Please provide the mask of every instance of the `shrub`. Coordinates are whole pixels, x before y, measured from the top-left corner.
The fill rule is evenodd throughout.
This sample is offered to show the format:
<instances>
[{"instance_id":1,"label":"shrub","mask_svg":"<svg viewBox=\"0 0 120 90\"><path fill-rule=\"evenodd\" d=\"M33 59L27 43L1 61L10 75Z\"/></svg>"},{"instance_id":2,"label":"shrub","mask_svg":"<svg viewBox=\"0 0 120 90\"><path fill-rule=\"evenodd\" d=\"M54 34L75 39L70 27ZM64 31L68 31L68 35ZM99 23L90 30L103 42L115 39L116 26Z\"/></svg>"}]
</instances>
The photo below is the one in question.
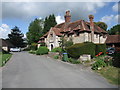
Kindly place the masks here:
<instances>
[{"instance_id":1,"label":"shrub","mask_svg":"<svg viewBox=\"0 0 120 90\"><path fill-rule=\"evenodd\" d=\"M95 52L96 56L99 52L103 52L104 55L106 52L106 44L96 44Z\"/></svg>"},{"instance_id":2,"label":"shrub","mask_svg":"<svg viewBox=\"0 0 120 90\"><path fill-rule=\"evenodd\" d=\"M93 43L87 42L85 43L81 43L75 44L67 48L66 49L69 56L73 58L79 58L79 56L85 54L90 54L93 58L95 55L95 45Z\"/></svg>"},{"instance_id":3,"label":"shrub","mask_svg":"<svg viewBox=\"0 0 120 90\"><path fill-rule=\"evenodd\" d=\"M105 67L106 65L106 63L102 60L101 59L97 60L93 65L92 63L92 68L93 70L97 70L102 67Z\"/></svg>"},{"instance_id":4,"label":"shrub","mask_svg":"<svg viewBox=\"0 0 120 90\"><path fill-rule=\"evenodd\" d=\"M41 46L46 46L46 43L45 42L41 42L40 45Z\"/></svg>"},{"instance_id":5,"label":"shrub","mask_svg":"<svg viewBox=\"0 0 120 90\"><path fill-rule=\"evenodd\" d=\"M36 51L30 50L29 53L34 54L36 54Z\"/></svg>"},{"instance_id":6,"label":"shrub","mask_svg":"<svg viewBox=\"0 0 120 90\"><path fill-rule=\"evenodd\" d=\"M37 43L32 43L30 46L30 50L37 50Z\"/></svg>"},{"instance_id":7,"label":"shrub","mask_svg":"<svg viewBox=\"0 0 120 90\"><path fill-rule=\"evenodd\" d=\"M68 62L72 63L73 64L80 64L81 63L80 60L76 60L71 58L68 58Z\"/></svg>"},{"instance_id":8,"label":"shrub","mask_svg":"<svg viewBox=\"0 0 120 90\"><path fill-rule=\"evenodd\" d=\"M59 55L55 55L54 58L54 59L58 59L59 57Z\"/></svg>"},{"instance_id":9,"label":"shrub","mask_svg":"<svg viewBox=\"0 0 120 90\"><path fill-rule=\"evenodd\" d=\"M66 41L64 44L64 45L66 48L73 45L73 42L71 41Z\"/></svg>"},{"instance_id":10,"label":"shrub","mask_svg":"<svg viewBox=\"0 0 120 90\"><path fill-rule=\"evenodd\" d=\"M43 46L39 47L39 48L36 52L37 56L38 55L48 54L49 50L47 47Z\"/></svg>"},{"instance_id":11,"label":"shrub","mask_svg":"<svg viewBox=\"0 0 120 90\"><path fill-rule=\"evenodd\" d=\"M61 47L57 47L53 49L52 48L51 52L61 52L62 50L62 48Z\"/></svg>"}]
</instances>

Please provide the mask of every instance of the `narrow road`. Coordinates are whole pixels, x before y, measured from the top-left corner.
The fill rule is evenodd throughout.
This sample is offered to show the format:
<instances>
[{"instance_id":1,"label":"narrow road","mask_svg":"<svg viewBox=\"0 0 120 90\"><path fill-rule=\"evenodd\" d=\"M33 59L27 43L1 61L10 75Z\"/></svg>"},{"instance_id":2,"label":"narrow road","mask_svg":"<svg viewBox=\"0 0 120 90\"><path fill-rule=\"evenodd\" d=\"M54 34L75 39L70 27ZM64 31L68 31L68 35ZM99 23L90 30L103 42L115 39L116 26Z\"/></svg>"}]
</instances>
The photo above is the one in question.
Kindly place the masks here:
<instances>
[{"instance_id":1,"label":"narrow road","mask_svg":"<svg viewBox=\"0 0 120 90\"><path fill-rule=\"evenodd\" d=\"M115 88L116 86L109 84L104 78L99 75L95 73L90 70L84 69L79 65L75 65L67 64L63 62L56 60L52 60L52 59L45 56L39 56L30 54L27 52L15 52L12 57L7 64L3 67L2 78L2 87L5 88Z\"/></svg>"}]
</instances>

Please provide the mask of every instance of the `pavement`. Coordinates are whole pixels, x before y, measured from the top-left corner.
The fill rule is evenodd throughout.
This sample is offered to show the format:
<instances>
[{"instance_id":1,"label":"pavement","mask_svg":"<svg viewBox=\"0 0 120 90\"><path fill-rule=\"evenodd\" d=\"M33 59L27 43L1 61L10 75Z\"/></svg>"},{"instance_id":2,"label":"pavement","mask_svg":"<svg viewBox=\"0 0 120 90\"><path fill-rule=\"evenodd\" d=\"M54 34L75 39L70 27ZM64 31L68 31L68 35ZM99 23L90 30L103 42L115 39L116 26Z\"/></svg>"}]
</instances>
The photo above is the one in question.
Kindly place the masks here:
<instances>
[{"instance_id":1,"label":"pavement","mask_svg":"<svg viewBox=\"0 0 120 90\"><path fill-rule=\"evenodd\" d=\"M12 57L2 69L2 88L117 88L117 86L109 84L105 79L96 73L89 69L85 68L84 68L80 65L76 65L70 64L57 60L55 60L46 56L41 56L30 54L27 52L14 52Z\"/></svg>"}]
</instances>

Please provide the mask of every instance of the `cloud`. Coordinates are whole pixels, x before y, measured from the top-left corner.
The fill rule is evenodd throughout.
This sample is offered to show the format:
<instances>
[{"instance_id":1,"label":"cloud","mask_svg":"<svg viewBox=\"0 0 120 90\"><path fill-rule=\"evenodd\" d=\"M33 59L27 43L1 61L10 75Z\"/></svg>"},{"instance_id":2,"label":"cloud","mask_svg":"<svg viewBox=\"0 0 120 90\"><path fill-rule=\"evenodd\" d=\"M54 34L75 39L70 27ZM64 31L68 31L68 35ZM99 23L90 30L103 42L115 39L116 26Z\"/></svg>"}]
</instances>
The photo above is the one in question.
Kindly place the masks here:
<instances>
[{"instance_id":1,"label":"cloud","mask_svg":"<svg viewBox=\"0 0 120 90\"><path fill-rule=\"evenodd\" d=\"M6 39L7 37L8 39L8 35L11 31L10 27L6 24L2 24L0 27L0 38Z\"/></svg>"},{"instance_id":2,"label":"cloud","mask_svg":"<svg viewBox=\"0 0 120 90\"><path fill-rule=\"evenodd\" d=\"M58 24L65 22L64 18L61 16L56 16L57 25Z\"/></svg>"},{"instance_id":3,"label":"cloud","mask_svg":"<svg viewBox=\"0 0 120 90\"><path fill-rule=\"evenodd\" d=\"M115 5L112 7L113 11L118 12L118 10L120 10L120 7L118 7L120 5L120 3L115 3ZM118 9L119 8L119 9Z\"/></svg>"},{"instance_id":4,"label":"cloud","mask_svg":"<svg viewBox=\"0 0 120 90\"><path fill-rule=\"evenodd\" d=\"M87 19L89 14L95 14L99 8L101 8L105 6L107 4L104 2L52 2L54 3L48 2L3 2L2 9L2 11L3 19L10 18L15 18L23 20L27 20L35 16L38 16L43 18L53 13L56 15L64 16L66 10L70 10L71 11L72 19L73 20L82 19L80 18ZM102 0L98 0L100 1Z\"/></svg>"},{"instance_id":5,"label":"cloud","mask_svg":"<svg viewBox=\"0 0 120 90\"><path fill-rule=\"evenodd\" d=\"M113 24L115 25L118 24L118 20L120 19L120 15L107 15L103 17L102 17L100 21L105 22L108 26L108 27L112 28L110 27L114 25Z\"/></svg>"}]
</instances>

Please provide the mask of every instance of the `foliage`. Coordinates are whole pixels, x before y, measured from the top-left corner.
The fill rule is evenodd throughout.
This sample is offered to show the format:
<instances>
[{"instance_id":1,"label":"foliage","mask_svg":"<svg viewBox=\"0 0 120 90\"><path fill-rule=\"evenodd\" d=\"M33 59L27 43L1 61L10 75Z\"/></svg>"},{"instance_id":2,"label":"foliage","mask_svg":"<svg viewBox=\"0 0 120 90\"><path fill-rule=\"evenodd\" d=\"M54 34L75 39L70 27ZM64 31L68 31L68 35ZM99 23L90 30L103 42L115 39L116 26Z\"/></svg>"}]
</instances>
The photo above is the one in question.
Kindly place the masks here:
<instances>
[{"instance_id":1,"label":"foliage","mask_svg":"<svg viewBox=\"0 0 120 90\"><path fill-rule=\"evenodd\" d=\"M8 34L9 40L15 47L23 47L24 46L24 42L22 41L24 41L23 38L24 36L22 32L21 34L21 32L17 26L16 26L12 29L11 30L11 34Z\"/></svg>"},{"instance_id":2,"label":"foliage","mask_svg":"<svg viewBox=\"0 0 120 90\"><path fill-rule=\"evenodd\" d=\"M62 50L62 48L61 47L57 47L53 49L52 48L51 52L61 52Z\"/></svg>"},{"instance_id":3,"label":"foliage","mask_svg":"<svg viewBox=\"0 0 120 90\"><path fill-rule=\"evenodd\" d=\"M103 69L96 71L99 73L104 77L112 84L120 85L120 78L119 74L120 68L118 68L111 66L107 66L109 67L101 68Z\"/></svg>"},{"instance_id":4,"label":"foliage","mask_svg":"<svg viewBox=\"0 0 120 90\"><path fill-rule=\"evenodd\" d=\"M95 24L99 26L101 28L106 31L108 26L107 25L106 23L102 22L95 22Z\"/></svg>"},{"instance_id":5,"label":"foliage","mask_svg":"<svg viewBox=\"0 0 120 90\"><path fill-rule=\"evenodd\" d=\"M120 31L119 27L120 29L120 24L113 26L109 31L108 29L108 33L111 35L120 35Z\"/></svg>"},{"instance_id":6,"label":"foliage","mask_svg":"<svg viewBox=\"0 0 120 90\"><path fill-rule=\"evenodd\" d=\"M59 57L59 55L55 55L54 58L54 59L58 59Z\"/></svg>"},{"instance_id":7,"label":"foliage","mask_svg":"<svg viewBox=\"0 0 120 90\"><path fill-rule=\"evenodd\" d=\"M101 59L97 60L93 65L92 63L92 69L94 70L98 70L98 69L106 66L106 63L102 60Z\"/></svg>"},{"instance_id":8,"label":"foliage","mask_svg":"<svg viewBox=\"0 0 120 90\"><path fill-rule=\"evenodd\" d=\"M46 43L45 42L41 42L40 45L41 46L46 46Z\"/></svg>"},{"instance_id":9,"label":"foliage","mask_svg":"<svg viewBox=\"0 0 120 90\"><path fill-rule=\"evenodd\" d=\"M52 26L53 28L57 23L55 19L55 18L54 14L50 15L48 16L50 17L46 17L44 23L44 27L43 32L44 34L48 32Z\"/></svg>"},{"instance_id":10,"label":"foliage","mask_svg":"<svg viewBox=\"0 0 120 90\"><path fill-rule=\"evenodd\" d=\"M96 46L95 50L96 56L99 52L103 52L103 54L106 54L106 44L96 44Z\"/></svg>"},{"instance_id":11,"label":"foliage","mask_svg":"<svg viewBox=\"0 0 120 90\"><path fill-rule=\"evenodd\" d=\"M37 43L32 43L30 46L30 50L37 50Z\"/></svg>"},{"instance_id":12,"label":"foliage","mask_svg":"<svg viewBox=\"0 0 120 90\"><path fill-rule=\"evenodd\" d=\"M115 53L113 56L113 66L116 67L120 68L120 53Z\"/></svg>"},{"instance_id":13,"label":"foliage","mask_svg":"<svg viewBox=\"0 0 120 90\"><path fill-rule=\"evenodd\" d=\"M73 64L80 64L81 63L80 60L76 60L71 58L68 58L68 62L72 63Z\"/></svg>"},{"instance_id":14,"label":"foliage","mask_svg":"<svg viewBox=\"0 0 120 90\"><path fill-rule=\"evenodd\" d=\"M38 50L36 52L37 56L38 55L48 54L49 50L48 48L44 46L40 46Z\"/></svg>"},{"instance_id":15,"label":"foliage","mask_svg":"<svg viewBox=\"0 0 120 90\"><path fill-rule=\"evenodd\" d=\"M66 48L73 45L73 42L71 38L69 41L65 41L64 44L65 48Z\"/></svg>"},{"instance_id":16,"label":"foliage","mask_svg":"<svg viewBox=\"0 0 120 90\"><path fill-rule=\"evenodd\" d=\"M80 55L85 54L90 54L93 58L95 55L95 45L94 44L90 42L85 42L87 43L81 43L75 44L67 48L66 49L69 56L75 58L79 58Z\"/></svg>"},{"instance_id":17,"label":"foliage","mask_svg":"<svg viewBox=\"0 0 120 90\"><path fill-rule=\"evenodd\" d=\"M32 50L30 50L29 53L34 54L36 54L36 51Z\"/></svg>"},{"instance_id":18,"label":"foliage","mask_svg":"<svg viewBox=\"0 0 120 90\"><path fill-rule=\"evenodd\" d=\"M43 34L43 20L42 19L38 19L36 18L35 20L31 22L29 26L29 30L26 35L28 40L29 45L30 44L33 43L37 43L39 39Z\"/></svg>"}]
</instances>

